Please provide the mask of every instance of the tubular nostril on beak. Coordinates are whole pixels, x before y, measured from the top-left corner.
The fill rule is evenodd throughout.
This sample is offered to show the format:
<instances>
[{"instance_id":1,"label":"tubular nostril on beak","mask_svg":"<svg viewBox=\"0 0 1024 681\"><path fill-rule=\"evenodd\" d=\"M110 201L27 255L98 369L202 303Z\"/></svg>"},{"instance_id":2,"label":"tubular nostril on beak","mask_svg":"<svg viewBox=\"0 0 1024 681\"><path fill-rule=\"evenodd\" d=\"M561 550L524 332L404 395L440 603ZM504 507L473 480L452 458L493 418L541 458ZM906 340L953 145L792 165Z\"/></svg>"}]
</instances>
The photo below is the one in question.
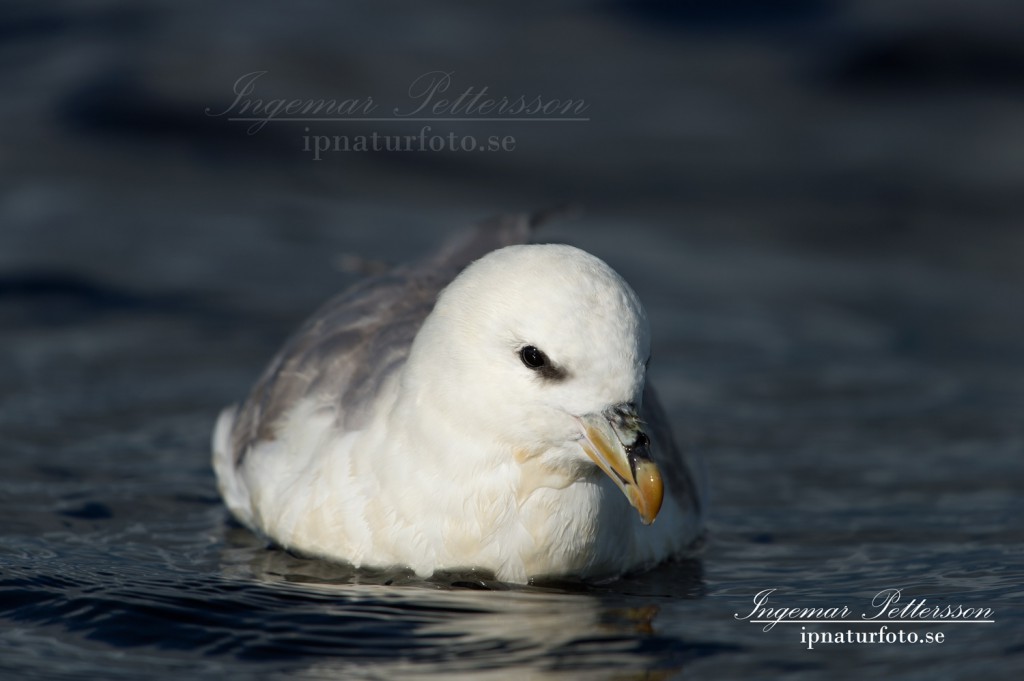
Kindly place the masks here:
<instances>
[{"instance_id":1,"label":"tubular nostril on beak","mask_svg":"<svg viewBox=\"0 0 1024 681\"><path fill-rule=\"evenodd\" d=\"M637 482L637 467L641 462L651 462L649 446L650 441L647 435L641 431L637 433L634 443L624 447L634 482Z\"/></svg>"},{"instance_id":2,"label":"tubular nostril on beak","mask_svg":"<svg viewBox=\"0 0 1024 681\"><path fill-rule=\"evenodd\" d=\"M622 403L609 408L604 413L605 416L615 429L621 433L630 431L639 430L640 422L637 412L637 406L633 403Z\"/></svg>"}]
</instances>

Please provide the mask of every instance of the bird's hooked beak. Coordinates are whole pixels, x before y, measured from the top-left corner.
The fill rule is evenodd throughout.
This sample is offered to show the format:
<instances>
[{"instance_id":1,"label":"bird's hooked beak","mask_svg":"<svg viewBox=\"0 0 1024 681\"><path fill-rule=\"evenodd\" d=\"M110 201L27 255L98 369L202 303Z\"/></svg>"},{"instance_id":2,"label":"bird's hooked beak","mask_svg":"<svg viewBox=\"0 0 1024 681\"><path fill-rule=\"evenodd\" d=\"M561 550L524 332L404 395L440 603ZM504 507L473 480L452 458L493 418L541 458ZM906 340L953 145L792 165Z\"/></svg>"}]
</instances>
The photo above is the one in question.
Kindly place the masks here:
<instances>
[{"instance_id":1,"label":"bird's hooked beak","mask_svg":"<svg viewBox=\"0 0 1024 681\"><path fill-rule=\"evenodd\" d=\"M621 404L599 413L577 417L583 430L581 445L585 452L604 473L615 483L638 512L644 525L650 525L659 513L663 499L663 483L659 469L650 457L648 436L640 429L640 421L634 404Z\"/></svg>"}]
</instances>

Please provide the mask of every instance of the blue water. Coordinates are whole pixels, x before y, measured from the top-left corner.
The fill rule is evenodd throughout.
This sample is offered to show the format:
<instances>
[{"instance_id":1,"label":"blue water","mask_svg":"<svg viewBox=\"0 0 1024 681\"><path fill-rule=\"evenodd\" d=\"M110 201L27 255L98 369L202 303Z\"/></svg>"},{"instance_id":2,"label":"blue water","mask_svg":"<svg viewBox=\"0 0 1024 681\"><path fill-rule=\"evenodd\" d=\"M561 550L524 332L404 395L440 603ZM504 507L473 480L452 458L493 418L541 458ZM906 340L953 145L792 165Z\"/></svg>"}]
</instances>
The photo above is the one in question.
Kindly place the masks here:
<instances>
[{"instance_id":1,"label":"blue water","mask_svg":"<svg viewBox=\"0 0 1024 681\"><path fill-rule=\"evenodd\" d=\"M789 2L768 11L751 3L557 3L544 13L520 6L468 15L446 6L405 4L399 21L370 8L252 9L248 2L190 7L115 2L89 10L13 2L0 10L4 88L0 246L0 677L13 679L264 678L856 678L1016 678L1024 664L1024 357L1021 111L1019 33L998 9L949 8L924 22L913 5ZM567 240L604 258L635 286L655 330L652 374L681 441L706 460L713 498L705 544L695 558L609 583L549 583L513 588L469 572L419 580L410 574L363 572L270 549L230 520L217 495L209 462L209 435L219 408L242 397L286 334L321 301L356 278L343 255L396 263L422 255L460 227L497 211L542 207L566 200L584 206L583 215L547 226L539 240ZM202 111L230 103L230 84L242 73L268 68L268 94L324 97L340 91L394 98L425 68L444 68L496 92L539 92L591 101L591 121L573 126L492 127L519 140L511 154L337 153L317 163L301 150L303 131L278 123L253 136ZM757 592L774 588L773 605L872 611L871 598L890 587L931 605L990 608L992 623L904 625L905 631L945 634L942 644L820 644L808 651L802 633L845 631L845 625L780 624L769 631L742 619ZM368 131L314 125L322 133Z\"/></svg>"}]
</instances>

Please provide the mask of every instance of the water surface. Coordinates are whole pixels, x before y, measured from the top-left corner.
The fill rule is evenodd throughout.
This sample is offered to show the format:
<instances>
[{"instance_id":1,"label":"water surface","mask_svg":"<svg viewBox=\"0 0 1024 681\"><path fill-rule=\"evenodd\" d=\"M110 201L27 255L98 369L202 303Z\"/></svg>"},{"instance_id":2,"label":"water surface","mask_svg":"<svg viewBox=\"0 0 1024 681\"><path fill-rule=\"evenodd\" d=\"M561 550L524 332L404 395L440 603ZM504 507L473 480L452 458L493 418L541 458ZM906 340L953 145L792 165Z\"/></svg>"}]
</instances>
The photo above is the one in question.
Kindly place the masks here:
<instances>
[{"instance_id":1,"label":"water surface","mask_svg":"<svg viewBox=\"0 0 1024 681\"><path fill-rule=\"evenodd\" d=\"M253 11L248 2L207 7L113 2L87 10L25 2L4 6L0 233L0 677L23 679L423 678L1014 678L1024 666L1024 496L1024 339L1021 206L1019 39L1001 11L944 10L923 23L917 5L787 2L764 11L742 2L704 11L692 3L553 3L550 15L518 7L472 16L438 5L405 4L401 22L370 8ZM219 409L241 398L287 333L321 301L353 280L344 254L397 263L422 255L460 227L500 210L541 208L565 200L586 206L583 217L550 225L538 239L570 241L605 259L632 283L647 307L655 335L651 372L682 443L705 458L713 497L705 546L694 558L607 584L549 583L514 588L475 574L441 575L425 582L405 573L360 572L271 549L228 519L209 467L209 435ZM201 112L229 103L230 83L243 72L269 68L268 92L297 97L345 93L392 97L429 66L497 91L586 97L593 106L588 125L494 129L519 137L513 154L339 154L315 163L301 149L301 131L281 124L253 137ZM863 609L887 587L934 604L992 608L994 623L903 627L946 634L943 644L805 646L799 625L761 626L737 619L764 588L782 605Z\"/></svg>"}]
</instances>

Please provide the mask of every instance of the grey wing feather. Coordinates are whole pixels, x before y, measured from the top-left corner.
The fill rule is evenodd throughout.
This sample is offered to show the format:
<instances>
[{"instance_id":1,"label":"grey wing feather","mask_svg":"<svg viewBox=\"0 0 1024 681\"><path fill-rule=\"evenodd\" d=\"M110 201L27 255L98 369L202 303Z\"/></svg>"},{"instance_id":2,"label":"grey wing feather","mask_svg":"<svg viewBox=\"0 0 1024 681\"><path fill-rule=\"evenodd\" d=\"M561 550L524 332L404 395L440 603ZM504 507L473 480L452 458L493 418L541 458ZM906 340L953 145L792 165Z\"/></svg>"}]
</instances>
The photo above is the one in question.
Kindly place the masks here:
<instances>
[{"instance_id":1,"label":"grey wing feather","mask_svg":"<svg viewBox=\"0 0 1024 681\"><path fill-rule=\"evenodd\" d=\"M275 440L277 426L298 401L310 397L336 407L344 430L357 430L365 421L368 409L381 386L403 366L414 338L442 289L468 264L496 248L528 241L532 228L547 218L547 214L501 216L481 224L451 243L438 254L418 265L395 268L391 272L367 279L328 301L291 336L264 372L237 413L231 432L234 463L240 466L247 452L258 442Z\"/></svg>"},{"instance_id":2,"label":"grey wing feather","mask_svg":"<svg viewBox=\"0 0 1024 681\"><path fill-rule=\"evenodd\" d=\"M692 457L687 457L675 441L667 414L649 382L645 387L640 417L645 425L645 429L651 441L651 456L662 472L666 486L683 510L700 517L705 503L705 491L702 485L700 471L696 469L697 461Z\"/></svg>"}]
</instances>

